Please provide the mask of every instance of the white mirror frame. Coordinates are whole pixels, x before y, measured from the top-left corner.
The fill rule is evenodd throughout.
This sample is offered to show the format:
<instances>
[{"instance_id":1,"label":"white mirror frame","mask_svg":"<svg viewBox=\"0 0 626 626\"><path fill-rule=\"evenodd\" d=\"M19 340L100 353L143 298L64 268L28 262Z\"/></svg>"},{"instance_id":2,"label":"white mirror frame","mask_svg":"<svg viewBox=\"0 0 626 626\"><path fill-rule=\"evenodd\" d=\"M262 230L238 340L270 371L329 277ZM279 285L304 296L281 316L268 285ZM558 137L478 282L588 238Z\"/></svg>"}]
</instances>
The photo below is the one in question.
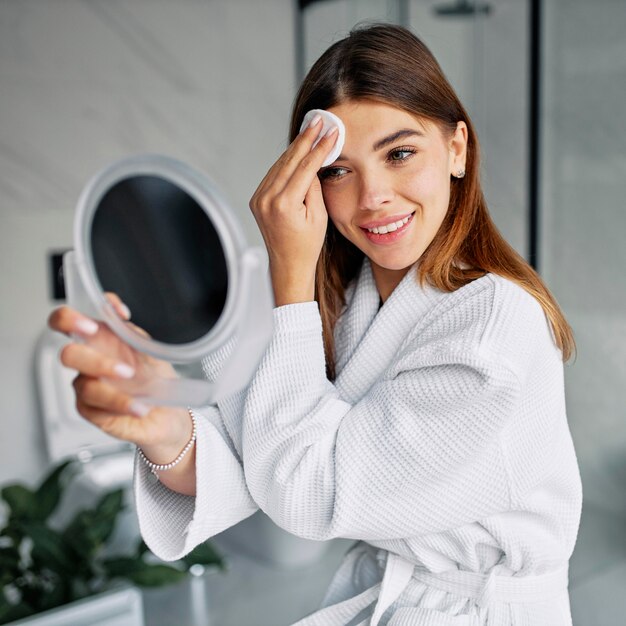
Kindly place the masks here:
<instances>
[{"instance_id":1,"label":"white mirror frame","mask_svg":"<svg viewBox=\"0 0 626 626\"><path fill-rule=\"evenodd\" d=\"M180 161L160 155L138 155L115 162L94 176L87 185L79 198L74 225L75 250L64 256L64 272L68 304L86 314L105 322L121 339L140 351L174 363L194 362L215 351L232 338L236 338L235 346L217 381L212 382L184 379L153 381L132 393L138 397L163 404L198 406L211 403L244 387L252 376L271 338L273 298L267 267L267 254L264 248L247 246L241 229L228 205L216 191L210 180ZM105 296L97 276L91 248L91 232L94 216L101 200L114 185L132 176L156 176L171 182L190 195L205 212L214 225L223 248L228 274L228 287L224 308L215 326L204 336L192 342L177 345L146 338L131 329L118 315Z\"/></svg>"}]
</instances>

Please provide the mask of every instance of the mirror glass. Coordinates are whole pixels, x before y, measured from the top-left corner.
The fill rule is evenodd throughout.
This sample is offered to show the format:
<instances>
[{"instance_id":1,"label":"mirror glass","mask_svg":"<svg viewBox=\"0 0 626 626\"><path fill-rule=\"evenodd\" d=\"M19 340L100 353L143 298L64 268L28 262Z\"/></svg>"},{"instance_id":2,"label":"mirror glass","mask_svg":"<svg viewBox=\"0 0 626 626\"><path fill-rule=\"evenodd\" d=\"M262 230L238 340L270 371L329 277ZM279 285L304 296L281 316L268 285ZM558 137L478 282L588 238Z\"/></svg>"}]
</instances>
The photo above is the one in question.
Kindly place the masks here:
<instances>
[{"instance_id":1,"label":"mirror glass","mask_svg":"<svg viewBox=\"0 0 626 626\"><path fill-rule=\"evenodd\" d=\"M227 261L221 240L209 216L191 195L166 178L154 175L132 175L117 181L102 196L93 214L89 236L91 258L101 289L118 294L131 311L131 322L145 330L153 339L166 344L183 344L199 340L212 330L224 310L228 289Z\"/></svg>"}]
</instances>

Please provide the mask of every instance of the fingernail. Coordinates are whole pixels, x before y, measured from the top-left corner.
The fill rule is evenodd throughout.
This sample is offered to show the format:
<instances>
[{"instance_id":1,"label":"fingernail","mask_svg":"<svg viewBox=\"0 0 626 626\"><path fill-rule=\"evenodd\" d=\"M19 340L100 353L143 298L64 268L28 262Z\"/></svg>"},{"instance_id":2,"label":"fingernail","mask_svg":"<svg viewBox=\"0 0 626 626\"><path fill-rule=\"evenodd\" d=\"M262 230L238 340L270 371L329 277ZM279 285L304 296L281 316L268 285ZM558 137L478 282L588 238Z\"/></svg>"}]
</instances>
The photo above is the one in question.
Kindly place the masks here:
<instances>
[{"instance_id":1,"label":"fingernail","mask_svg":"<svg viewBox=\"0 0 626 626\"><path fill-rule=\"evenodd\" d=\"M337 133L338 132L338 128L336 126L332 126L325 134L324 137L331 137Z\"/></svg>"},{"instance_id":2,"label":"fingernail","mask_svg":"<svg viewBox=\"0 0 626 626\"><path fill-rule=\"evenodd\" d=\"M321 115L320 114L316 114L312 119L310 123L309 124L308 128L311 128L315 126L319 123L321 119Z\"/></svg>"},{"instance_id":3,"label":"fingernail","mask_svg":"<svg viewBox=\"0 0 626 626\"><path fill-rule=\"evenodd\" d=\"M126 320L130 320L131 314L130 309L123 303L119 303L119 307L121 311L123 316Z\"/></svg>"},{"instance_id":4,"label":"fingernail","mask_svg":"<svg viewBox=\"0 0 626 626\"><path fill-rule=\"evenodd\" d=\"M122 378L130 379L135 375L135 371L133 367L125 363L117 363L113 368L115 373Z\"/></svg>"},{"instance_id":5,"label":"fingernail","mask_svg":"<svg viewBox=\"0 0 626 626\"><path fill-rule=\"evenodd\" d=\"M151 407L136 400L132 400L129 406L129 411L133 414L137 416L142 417L149 413L151 409Z\"/></svg>"},{"instance_id":6,"label":"fingernail","mask_svg":"<svg viewBox=\"0 0 626 626\"><path fill-rule=\"evenodd\" d=\"M92 320L84 318L82 318L75 321L74 326L77 330L84 334L89 335L95 334L98 330L98 324Z\"/></svg>"}]
</instances>

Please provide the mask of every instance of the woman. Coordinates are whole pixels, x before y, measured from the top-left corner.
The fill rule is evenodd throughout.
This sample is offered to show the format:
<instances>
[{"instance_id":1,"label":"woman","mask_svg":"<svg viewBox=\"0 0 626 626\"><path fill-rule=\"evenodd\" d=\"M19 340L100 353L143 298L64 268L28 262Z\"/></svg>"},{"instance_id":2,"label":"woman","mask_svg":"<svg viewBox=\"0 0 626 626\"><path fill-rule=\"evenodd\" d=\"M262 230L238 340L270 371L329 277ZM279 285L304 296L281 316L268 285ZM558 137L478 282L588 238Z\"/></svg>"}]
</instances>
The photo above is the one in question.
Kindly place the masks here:
<instances>
[{"instance_id":1,"label":"woman","mask_svg":"<svg viewBox=\"0 0 626 626\"><path fill-rule=\"evenodd\" d=\"M267 246L275 298L274 336L248 389L216 405L192 410L142 406L107 384L102 377L173 373L168 366L122 345L106 328L65 307L53 313L49 324L57 330L95 336L110 356L84 345L70 344L62 354L63 363L80 371L75 383L79 412L104 430L141 447L136 466L136 497L142 533L150 547L164 559L177 559L200 542L261 509L290 533L317 540L343 537L359 540L345 557L319 610L297 625L571 625L566 568L575 543L581 508L581 485L564 406L562 363L573 353L572 333L555 301L534 271L505 243L490 220L479 183L477 138L468 116L428 49L407 30L393 26L375 26L354 31L327 50L310 71L297 95L291 123L291 144L260 184L250 204ZM328 134L314 147L320 121L297 133L304 115L310 109L326 109L343 119L347 140L336 162L320 168L336 139ZM215 380L229 348L204 360L206 376Z\"/></svg>"}]
</instances>

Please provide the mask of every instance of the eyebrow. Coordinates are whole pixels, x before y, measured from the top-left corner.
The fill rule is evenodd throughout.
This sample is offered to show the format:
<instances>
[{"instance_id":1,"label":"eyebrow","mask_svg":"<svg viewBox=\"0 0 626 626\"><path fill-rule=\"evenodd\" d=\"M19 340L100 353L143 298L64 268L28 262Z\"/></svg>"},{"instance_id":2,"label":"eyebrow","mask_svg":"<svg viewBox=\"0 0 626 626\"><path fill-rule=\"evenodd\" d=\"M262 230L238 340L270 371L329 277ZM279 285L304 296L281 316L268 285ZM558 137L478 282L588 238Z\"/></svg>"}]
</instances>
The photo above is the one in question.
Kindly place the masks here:
<instances>
[{"instance_id":1,"label":"eyebrow","mask_svg":"<svg viewBox=\"0 0 626 626\"><path fill-rule=\"evenodd\" d=\"M425 135L422 132L414 129L401 129L381 139L373 144L373 150L376 151L401 138L411 136L418 136L422 137Z\"/></svg>"},{"instance_id":2,"label":"eyebrow","mask_svg":"<svg viewBox=\"0 0 626 626\"><path fill-rule=\"evenodd\" d=\"M401 138L413 136L424 137L424 133L415 129L401 129L379 140L372 145L372 150L377 151ZM338 156L336 160L344 160L347 158L342 154Z\"/></svg>"}]
</instances>

